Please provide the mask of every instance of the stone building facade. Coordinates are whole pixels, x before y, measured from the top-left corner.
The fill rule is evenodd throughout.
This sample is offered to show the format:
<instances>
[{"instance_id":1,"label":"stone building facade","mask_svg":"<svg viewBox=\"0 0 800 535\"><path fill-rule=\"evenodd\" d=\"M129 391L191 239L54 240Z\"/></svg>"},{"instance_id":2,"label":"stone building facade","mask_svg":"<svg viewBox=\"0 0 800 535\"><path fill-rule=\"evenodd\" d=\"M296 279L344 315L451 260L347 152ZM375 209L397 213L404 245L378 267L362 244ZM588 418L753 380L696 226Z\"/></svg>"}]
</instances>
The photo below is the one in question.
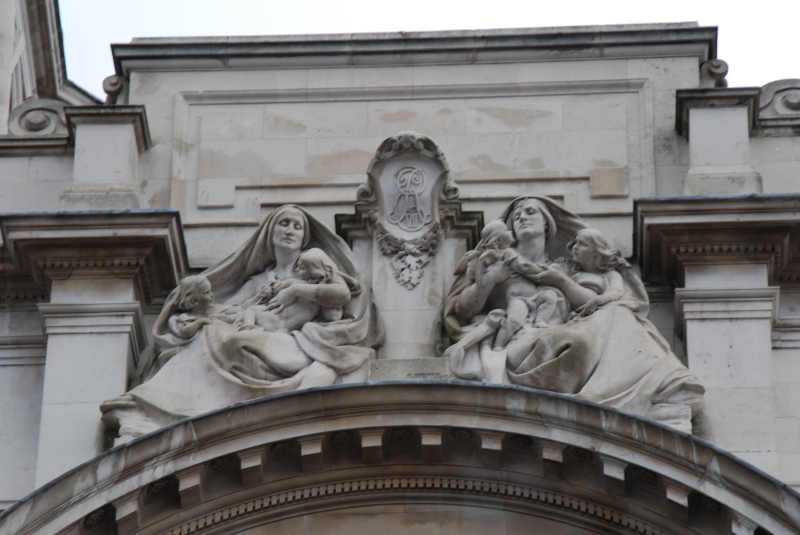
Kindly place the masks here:
<instances>
[{"instance_id":1,"label":"stone building facade","mask_svg":"<svg viewBox=\"0 0 800 535\"><path fill-rule=\"evenodd\" d=\"M135 39L112 47L116 72L103 83L109 97L102 103L67 80L55 0L1 0L0 10L0 466L0 533L259 533L267 523L277 532L341 532L380 527L390 532L489 531L575 533L796 533L800 528L800 167L800 79L779 80L760 88L727 88L727 64L716 57L717 29L689 23L515 30L311 36ZM673 430L669 419L563 390L461 372L453 331L447 331L448 301L459 283L461 260L481 244L483 226L511 210L520 196L542 199L560 229L593 227L632 265L627 288L642 280L650 317L632 322L634 331L652 325L704 390L702 410L682 414L693 434ZM236 258L287 204L300 205L312 247L324 250L365 307L332 320L364 319L364 336L345 345L364 358L337 371L327 383L304 382L236 399L157 423L143 439L120 439L127 418L101 417L100 405L123 396L158 371L159 328L183 278L204 272L217 297L233 294L228 258ZM609 354L639 349L623 339ZM629 374L628 360L608 375ZM326 330L319 339L340 348ZM205 382L189 374L186 388Z\"/></svg>"}]
</instances>

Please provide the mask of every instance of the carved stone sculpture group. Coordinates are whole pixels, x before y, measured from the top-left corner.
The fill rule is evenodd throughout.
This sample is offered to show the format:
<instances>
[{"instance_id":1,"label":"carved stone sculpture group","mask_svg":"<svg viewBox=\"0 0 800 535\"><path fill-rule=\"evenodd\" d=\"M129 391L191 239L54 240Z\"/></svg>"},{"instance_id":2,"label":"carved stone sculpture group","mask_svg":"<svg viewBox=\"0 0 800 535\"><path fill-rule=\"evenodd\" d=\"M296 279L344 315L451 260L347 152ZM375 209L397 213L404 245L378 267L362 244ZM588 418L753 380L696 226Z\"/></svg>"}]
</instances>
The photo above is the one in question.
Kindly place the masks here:
<instances>
[{"instance_id":1,"label":"carved stone sculpture group","mask_svg":"<svg viewBox=\"0 0 800 535\"><path fill-rule=\"evenodd\" d=\"M443 321L450 340L444 354L453 378L550 390L633 412L691 433L691 419L702 403L703 387L671 351L667 342L648 319L648 296L638 274L598 231L548 197L532 196L515 199L498 219L485 224L479 244L458 262L454 282L443 304ZM371 291L351 250L342 239L300 206L286 205L272 212L244 245L217 266L183 280L170 295L153 328L153 343L145 366L128 393L102 403L103 420L118 431L120 443L180 419L269 394L334 384L374 359L384 336L372 305ZM437 191L448 184L446 163L433 141L409 132L383 143L370 176L379 199L374 229L376 241L384 250L393 224L396 243L413 244L433 254L436 244L425 249L414 232L439 238ZM419 258L401 246L392 258ZM413 292L419 280L397 280ZM438 176L436 188L426 182L426 175Z\"/></svg>"},{"instance_id":2,"label":"carved stone sculpture group","mask_svg":"<svg viewBox=\"0 0 800 535\"><path fill-rule=\"evenodd\" d=\"M223 262L199 275L187 277L170 295L153 329L154 347L138 385L125 394L102 403L103 421L120 432L118 441L128 440L177 420L242 401L276 393L332 384L341 376L358 369L367 360L376 356L373 347L381 343L381 333L371 311L371 295L352 253L341 238L299 206L286 205L270 214L246 243Z\"/></svg>"},{"instance_id":3,"label":"carved stone sculpture group","mask_svg":"<svg viewBox=\"0 0 800 535\"><path fill-rule=\"evenodd\" d=\"M647 318L649 301L643 284L634 270L597 230L588 228L581 219L548 198L533 196L516 199L505 211L500 221L488 224L476 249L466 254L457 269L457 278L444 304L445 326L454 344L444 352L456 377L495 383L509 383L559 392L633 412L691 433L691 418L701 405L704 388L670 350L669 345Z\"/></svg>"}]
</instances>

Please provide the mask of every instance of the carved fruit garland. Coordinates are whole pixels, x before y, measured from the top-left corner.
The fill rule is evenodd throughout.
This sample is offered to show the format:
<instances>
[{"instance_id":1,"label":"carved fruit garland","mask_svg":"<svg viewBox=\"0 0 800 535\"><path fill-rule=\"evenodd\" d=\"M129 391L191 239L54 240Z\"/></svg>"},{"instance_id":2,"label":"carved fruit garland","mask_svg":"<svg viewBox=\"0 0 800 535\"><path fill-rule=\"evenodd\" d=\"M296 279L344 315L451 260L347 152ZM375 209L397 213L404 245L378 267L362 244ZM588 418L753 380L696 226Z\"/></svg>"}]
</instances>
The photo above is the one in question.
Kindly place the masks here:
<instances>
[{"instance_id":1,"label":"carved fruit garland","mask_svg":"<svg viewBox=\"0 0 800 535\"><path fill-rule=\"evenodd\" d=\"M412 289L419 284L423 273L423 267L428 264L437 251L440 240L440 224L436 223L423 235L416 239L408 242L393 235L380 223L376 223L376 234L381 253L391 257L391 262L396 280L407 289Z\"/></svg>"}]
</instances>

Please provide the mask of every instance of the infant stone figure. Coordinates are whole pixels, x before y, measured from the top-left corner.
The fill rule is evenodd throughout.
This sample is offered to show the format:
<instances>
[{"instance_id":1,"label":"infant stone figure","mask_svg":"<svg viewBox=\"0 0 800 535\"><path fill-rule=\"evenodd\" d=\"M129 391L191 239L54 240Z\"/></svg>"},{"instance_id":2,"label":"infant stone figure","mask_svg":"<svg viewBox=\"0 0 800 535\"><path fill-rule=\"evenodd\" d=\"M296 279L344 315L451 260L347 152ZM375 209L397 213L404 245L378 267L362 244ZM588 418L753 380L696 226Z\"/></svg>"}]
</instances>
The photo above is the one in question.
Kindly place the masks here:
<instances>
[{"instance_id":1,"label":"infant stone figure","mask_svg":"<svg viewBox=\"0 0 800 535\"><path fill-rule=\"evenodd\" d=\"M269 301L283 289L297 283L322 284L329 282L333 275L333 268L324 260L328 257L319 249L313 248L302 252L294 263L293 270L294 278L279 281L275 278L268 284L263 286L260 293L242 304L243 329L263 328L268 331L289 333L300 328L320 315L324 321L336 321L342 319L343 307L324 307L308 300L298 299L287 305Z\"/></svg>"},{"instance_id":2,"label":"infant stone figure","mask_svg":"<svg viewBox=\"0 0 800 535\"><path fill-rule=\"evenodd\" d=\"M556 290L548 287L540 287L525 276L525 262L511 247L515 240L513 234L502 220L495 220L488 223L480 233L485 250L479 258L475 276L480 279L485 276L488 267L498 262L503 262L516 273L502 284L507 304L506 317L497 333L493 348L496 352L503 349L514 335L524 326L528 316L532 315L533 328L541 328L550 326L549 321L555 317L560 296Z\"/></svg>"},{"instance_id":3,"label":"infant stone figure","mask_svg":"<svg viewBox=\"0 0 800 535\"><path fill-rule=\"evenodd\" d=\"M182 313L170 317L168 321L172 331L183 339L190 339L205 325L216 319L229 323L233 323L237 317L234 307L225 307L214 304L214 297L211 284L204 275L192 275L181 280L174 308Z\"/></svg>"}]
</instances>

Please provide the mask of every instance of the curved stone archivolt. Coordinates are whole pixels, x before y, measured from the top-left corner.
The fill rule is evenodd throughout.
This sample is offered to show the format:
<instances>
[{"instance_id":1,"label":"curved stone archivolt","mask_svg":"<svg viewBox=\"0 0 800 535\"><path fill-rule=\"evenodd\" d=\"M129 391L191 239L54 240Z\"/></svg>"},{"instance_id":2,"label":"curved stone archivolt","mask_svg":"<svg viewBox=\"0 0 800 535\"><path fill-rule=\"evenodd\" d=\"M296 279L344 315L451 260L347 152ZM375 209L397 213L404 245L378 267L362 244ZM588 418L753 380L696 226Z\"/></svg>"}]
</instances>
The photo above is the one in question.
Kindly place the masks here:
<instances>
[{"instance_id":1,"label":"curved stone archivolt","mask_svg":"<svg viewBox=\"0 0 800 535\"><path fill-rule=\"evenodd\" d=\"M186 420L114 448L43 487L0 515L0 535L190 534L257 533L351 533L355 531L434 533L548 533L735 534L800 532L800 496L788 487L703 441L639 417L553 393L522 388L425 381L339 386L263 398Z\"/></svg>"}]
</instances>

